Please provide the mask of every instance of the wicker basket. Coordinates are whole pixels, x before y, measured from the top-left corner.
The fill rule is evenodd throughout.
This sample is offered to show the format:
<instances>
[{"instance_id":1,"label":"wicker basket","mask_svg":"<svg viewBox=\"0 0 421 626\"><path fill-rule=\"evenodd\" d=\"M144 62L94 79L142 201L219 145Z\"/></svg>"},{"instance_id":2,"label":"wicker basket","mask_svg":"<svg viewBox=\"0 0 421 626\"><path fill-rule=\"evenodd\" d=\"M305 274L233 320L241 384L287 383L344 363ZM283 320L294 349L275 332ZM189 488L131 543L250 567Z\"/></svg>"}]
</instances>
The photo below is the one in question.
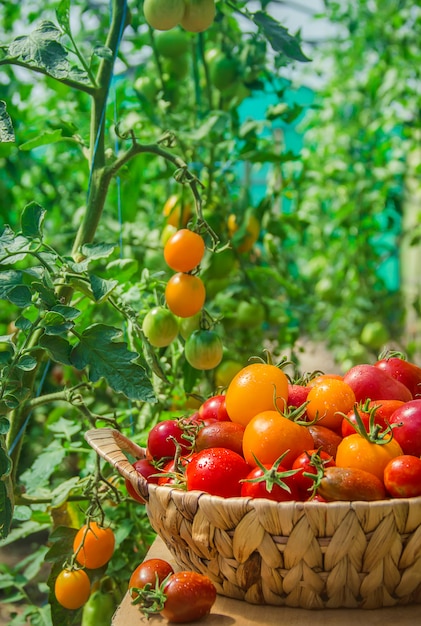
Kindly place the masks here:
<instances>
[{"instance_id":1,"label":"wicker basket","mask_svg":"<svg viewBox=\"0 0 421 626\"><path fill-rule=\"evenodd\" d=\"M147 511L152 527L163 540L181 568L194 570L207 575L213 580L219 594L253 603L316 609L347 607L370 609L421 602L421 497L370 502L294 502L278 503L262 499L234 498L225 499L200 492L188 492L168 486L148 485L136 471L127 458L127 453L137 458L143 458L146 452L114 429L97 429L86 432L86 439L99 455L115 466L122 476L129 479L135 489L147 502Z\"/></svg>"}]
</instances>

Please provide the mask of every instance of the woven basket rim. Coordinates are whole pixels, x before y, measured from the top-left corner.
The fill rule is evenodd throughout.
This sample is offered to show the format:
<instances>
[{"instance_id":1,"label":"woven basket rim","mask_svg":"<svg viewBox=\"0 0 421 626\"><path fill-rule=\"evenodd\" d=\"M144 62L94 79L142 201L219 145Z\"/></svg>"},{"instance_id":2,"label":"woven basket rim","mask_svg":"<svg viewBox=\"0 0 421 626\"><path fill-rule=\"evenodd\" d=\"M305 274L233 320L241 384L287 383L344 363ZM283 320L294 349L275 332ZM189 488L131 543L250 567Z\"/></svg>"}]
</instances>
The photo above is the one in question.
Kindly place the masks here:
<instances>
[{"instance_id":1,"label":"woven basket rim","mask_svg":"<svg viewBox=\"0 0 421 626\"><path fill-rule=\"evenodd\" d=\"M388 498L383 500L369 501L354 500L321 502L317 501L292 501L278 502L263 498L237 497L226 498L201 491L189 491L170 485L159 485L147 482L135 469L126 456L127 452L136 458L146 458L146 450L129 439L118 430L110 428L89 429L85 434L85 438L89 445L103 458L115 467L123 477L128 479L137 493L147 502L158 493L171 493L171 498L177 502L188 501L192 502L200 500L210 503L214 502L223 503L226 508L234 511L239 507L248 510L257 507L266 507L274 511L288 508L296 509L300 511L315 508L328 511L345 511L358 508L360 513L375 509L383 509L387 512L401 508L406 509L413 506L421 507L421 496L406 498Z\"/></svg>"}]
</instances>

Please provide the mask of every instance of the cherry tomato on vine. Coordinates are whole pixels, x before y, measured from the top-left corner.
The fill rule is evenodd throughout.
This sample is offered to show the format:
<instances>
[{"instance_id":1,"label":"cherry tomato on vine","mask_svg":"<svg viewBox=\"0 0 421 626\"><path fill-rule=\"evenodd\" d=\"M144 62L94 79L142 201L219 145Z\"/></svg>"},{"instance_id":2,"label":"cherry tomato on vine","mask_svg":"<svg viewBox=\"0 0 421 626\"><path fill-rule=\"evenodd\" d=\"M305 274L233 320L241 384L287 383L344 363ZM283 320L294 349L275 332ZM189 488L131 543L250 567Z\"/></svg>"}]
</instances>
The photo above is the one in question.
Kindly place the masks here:
<instances>
[{"instance_id":1,"label":"cherry tomato on vine","mask_svg":"<svg viewBox=\"0 0 421 626\"><path fill-rule=\"evenodd\" d=\"M163 591L166 597L164 604L164 608L159 613L169 621L175 623L182 623L195 621L200 619L209 613L216 599L216 589L213 583L207 576L191 571L183 571L172 574L164 586Z\"/></svg>"},{"instance_id":2,"label":"cherry tomato on vine","mask_svg":"<svg viewBox=\"0 0 421 626\"><path fill-rule=\"evenodd\" d=\"M274 365L266 363L253 363L242 368L231 381L226 392L226 409L231 420L246 425L254 416L263 411L272 410L276 407L281 411L285 410L288 400L288 378L282 370Z\"/></svg>"},{"instance_id":3,"label":"cherry tomato on vine","mask_svg":"<svg viewBox=\"0 0 421 626\"><path fill-rule=\"evenodd\" d=\"M178 272L189 272L199 265L205 253L205 243L202 236L188 229L184 228L179 230L169 238L164 247L164 258L168 266L172 269Z\"/></svg>"},{"instance_id":4,"label":"cherry tomato on vine","mask_svg":"<svg viewBox=\"0 0 421 626\"><path fill-rule=\"evenodd\" d=\"M147 450L149 455L152 459L173 458L176 452L176 444L174 440L180 445L183 452L189 451L189 445L187 441L183 436L184 432L177 420L169 419L157 423L149 430L147 441Z\"/></svg>"},{"instance_id":5,"label":"cherry tomato on vine","mask_svg":"<svg viewBox=\"0 0 421 626\"><path fill-rule=\"evenodd\" d=\"M384 483L387 491L391 497L398 498L404 498L421 496L421 458L411 455L400 455L389 461L384 470Z\"/></svg>"},{"instance_id":6,"label":"cherry tomato on vine","mask_svg":"<svg viewBox=\"0 0 421 626\"><path fill-rule=\"evenodd\" d=\"M115 544L115 536L113 530L109 527L102 527L96 522L92 521L82 526L76 534L73 544L73 550L76 555L76 559L79 564L89 569L96 569L106 564L111 558L114 552Z\"/></svg>"},{"instance_id":7,"label":"cherry tomato on vine","mask_svg":"<svg viewBox=\"0 0 421 626\"><path fill-rule=\"evenodd\" d=\"M218 447L219 448L208 448L192 455L189 462L186 467L187 490L197 490L206 492L210 494L225 497L235 497L240 495L241 489L241 480L245 478L250 471L250 467L246 462L243 457L232 450Z\"/></svg>"},{"instance_id":8,"label":"cherry tomato on vine","mask_svg":"<svg viewBox=\"0 0 421 626\"><path fill-rule=\"evenodd\" d=\"M243 438L243 452L245 460L253 467L257 465L257 461L263 464L273 464L282 454L286 453L282 461L283 467L290 468L295 458L304 451L313 448L313 439L306 426L296 423L274 410L260 412L252 418L246 426Z\"/></svg>"},{"instance_id":9,"label":"cherry tomato on vine","mask_svg":"<svg viewBox=\"0 0 421 626\"><path fill-rule=\"evenodd\" d=\"M134 462L133 466L139 474L143 476L147 482L158 484L158 478L153 475L157 474L157 469L149 460L145 458L146 459L140 459ZM129 494L132 498L140 503L144 504L145 500L141 496L137 494L131 482L126 478L125 483L126 488Z\"/></svg>"},{"instance_id":10,"label":"cherry tomato on vine","mask_svg":"<svg viewBox=\"0 0 421 626\"><path fill-rule=\"evenodd\" d=\"M178 334L179 329L177 319L171 311L164 307L154 307L147 312L143 320L142 327L143 332L151 344L156 347L165 347L169 345L174 341Z\"/></svg>"},{"instance_id":11,"label":"cherry tomato on vine","mask_svg":"<svg viewBox=\"0 0 421 626\"><path fill-rule=\"evenodd\" d=\"M154 29L165 31L176 27L182 18L185 10L184 0L144 0L143 7L144 15L147 22Z\"/></svg>"},{"instance_id":12,"label":"cherry tomato on vine","mask_svg":"<svg viewBox=\"0 0 421 626\"><path fill-rule=\"evenodd\" d=\"M189 274L178 272L168 280L165 291L165 296L168 307L175 315L184 318L191 317L198 313L203 307L206 297L206 292L205 287L200 277Z\"/></svg>"},{"instance_id":13,"label":"cherry tomato on vine","mask_svg":"<svg viewBox=\"0 0 421 626\"><path fill-rule=\"evenodd\" d=\"M142 589L147 585L153 588L155 588L157 580L160 586L168 576L174 573L173 567L165 560L158 558L150 558L139 564L133 571L130 577L128 587L132 598L136 598L138 595L136 589Z\"/></svg>"},{"instance_id":14,"label":"cherry tomato on vine","mask_svg":"<svg viewBox=\"0 0 421 626\"><path fill-rule=\"evenodd\" d=\"M58 603L65 608L71 610L75 610L82 607L89 599L91 588L90 580L86 572L82 569L63 569L58 575L55 582L54 592Z\"/></svg>"},{"instance_id":15,"label":"cherry tomato on vine","mask_svg":"<svg viewBox=\"0 0 421 626\"><path fill-rule=\"evenodd\" d=\"M344 413L348 413L352 408L356 401L354 392L350 386L340 379L330 378L325 378L312 386L307 397L307 404L306 409L307 415L310 421L317 420L317 423L334 430L340 429Z\"/></svg>"},{"instance_id":16,"label":"cherry tomato on vine","mask_svg":"<svg viewBox=\"0 0 421 626\"><path fill-rule=\"evenodd\" d=\"M221 339L217 332L212 330L196 330L187 338L185 345L185 356L188 363L194 368L200 370L207 370L214 369L221 362L223 354L223 344Z\"/></svg>"}]
</instances>

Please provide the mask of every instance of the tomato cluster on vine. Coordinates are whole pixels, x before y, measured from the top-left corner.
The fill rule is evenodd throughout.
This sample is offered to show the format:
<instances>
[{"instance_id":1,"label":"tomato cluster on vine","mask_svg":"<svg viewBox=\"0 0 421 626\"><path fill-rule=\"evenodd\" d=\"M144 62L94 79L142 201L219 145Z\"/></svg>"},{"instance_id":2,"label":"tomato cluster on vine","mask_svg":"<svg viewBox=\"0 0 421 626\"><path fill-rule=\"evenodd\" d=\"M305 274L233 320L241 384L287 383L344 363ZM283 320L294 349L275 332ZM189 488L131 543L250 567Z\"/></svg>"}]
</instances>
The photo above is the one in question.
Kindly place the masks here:
<instances>
[{"instance_id":1,"label":"tomato cluster on vine","mask_svg":"<svg viewBox=\"0 0 421 626\"><path fill-rule=\"evenodd\" d=\"M187 417L161 421L149 431L145 462L150 464L149 478L141 466L135 466L148 482L189 490L196 490L222 497L264 498L278 501L295 500L303 501L376 500L391 498L421 496L421 368L399 356L389 356L374 363L355 366L343 375L318 374L301 381L291 381L282 368L269 363L253 363L242 368L234 377L223 394L213 396L204 401L196 413Z\"/></svg>"}]
</instances>

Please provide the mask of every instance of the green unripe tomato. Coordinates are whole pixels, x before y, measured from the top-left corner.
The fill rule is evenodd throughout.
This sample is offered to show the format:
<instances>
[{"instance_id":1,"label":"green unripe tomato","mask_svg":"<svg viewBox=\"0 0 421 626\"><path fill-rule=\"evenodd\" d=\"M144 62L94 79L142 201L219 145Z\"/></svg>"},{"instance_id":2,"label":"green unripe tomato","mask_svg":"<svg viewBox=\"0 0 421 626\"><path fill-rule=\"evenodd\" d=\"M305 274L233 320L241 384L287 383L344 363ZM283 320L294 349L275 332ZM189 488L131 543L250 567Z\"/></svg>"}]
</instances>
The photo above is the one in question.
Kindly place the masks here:
<instances>
[{"instance_id":1,"label":"green unripe tomato","mask_svg":"<svg viewBox=\"0 0 421 626\"><path fill-rule=\"evenodd\" d=\"M208 275L212 278L225 278L234 268L236 264L236 257L234 251L228 248L218 253L213 253L211 257L208 269Z\"/></svg>"},{"instance_id":2,"label":"green unripe tomato","mask_svg":"<svg viewBox=\"0 0 421 626\"><path fill-rule=\"evenodd\" d=\"M214 58L210 66L210 77L213 84L218 90L222 91L231 87L238 77L238 63L235 58L221 55Z\"/></svg>"},{"instance_id":3,"label":"green unripe tomato","mask_svg":"<svg viewBox=\"0 0 421 626\"><path fill-rule=\"evenodd\" d=\"M361 332L360 338L360 342L364 345L374 350L378 350L384 346L384 344L388 342L390 338L389 333L387 329L383 323L379 321L373 321L366 323Z\"/></svg>"},{"instance_id":4,"label":"green unripe tomato","mask_svg":"<svg viewBox=\"0 0 421 626\"><path fill-rule=\"evenodd\" d=\"M116 607L112 594L102 592L98 590L91 594L87 602L83 608L81 626L97 626L110 624L115 611Z\"/></svg>"},{"instance_id":5,"label":"green unripe tomato","mask_svg":"<svg viewBox=\"0 0 421 626\"><path fill-rule=\"evenodd\" d=\"M223 356L223 344L221 339L217 332L212 330L198 330L193 332L187 340L185 346L185 356L188 363L194 368L200 370L209 370L213 369L219 365Z\"/></svg>"},{"instance_id":6,"label":"green unripe tomato","mask_svg":"<svg viewBox=\"0 0 421 626\"><path fill-rule=\"evenodd\" d=\"M162 31L166 31L175 27L180 23L185 11L185 5L184 0L144 0L143 7L144 15L147 22L152 28Z\"/></svg>"},{"instance_id":7,"label":"green unripe tomato","mask_svg":"<svg viewBox=\"0 0 421 626\"><path fill-rule=\"evenodd\" d=\"M183 318L179 318L179 332L181 336L184 340L187 340L193 332L200 329L200 325L202 314L202 312L200 312L195 315L191 317Z\"/></svg>"},{"instance_id":8,"label":"green unripe tomato","mask_svg":"<svg viewBox=\"0 0 421 626\"><path fill-rule=\"evenodd\" d=\"M148 311L144 318L142 325L142 329L150 344L156 347L166 347L174 341L178 334L178 322L176 316L170 311L164 307L155 307Z\"/></svg>"},{"instance_id":9,"label":"green unripe tomato","mask_svg":"<svg viewBox=\"0 0 421 626\"><path fill-rule=\"evenodd\" d=\"M157 94L159 89L156 79L148 76L141 76L137 78L134 84L134 89L144 98L149 101L155 100Z\"/></svg>"},{"instance_id":10,"label":"green unripe tomato","mask_svg":"<svg viewBox=\"0 0 421 626\"><path fill-rule=\"evenodd\" d=\"M196 33L205 31L212 25L214 20L216 11L215 4L215 0L185 0L185 10L182 18L179 24L187 31Z\"/></svg>"},{"instance_id":11,"label":"green unripe tomato","mask_svg":"<svg viewBox=\"0 0 421 626\"><path fill-rule=\"evenodd\" d=\"M184 55L189 51L190 45L190 36L183 31L178 29L157 33L155 39L155 45L159 54L170 60Z\"/></svg>"},{"instance_id":12,"label":"green unripe tomato","mask_svg":"<svg viewBox=\"0 0 421 626\"><path fill-rule=\"evenodd\" d=\"M238 328L254 328L262 325L265 319L265 309L260 302L251 300L252 301L243 301L238 304L236 320Z\"/></svg>"}]
</instances>

